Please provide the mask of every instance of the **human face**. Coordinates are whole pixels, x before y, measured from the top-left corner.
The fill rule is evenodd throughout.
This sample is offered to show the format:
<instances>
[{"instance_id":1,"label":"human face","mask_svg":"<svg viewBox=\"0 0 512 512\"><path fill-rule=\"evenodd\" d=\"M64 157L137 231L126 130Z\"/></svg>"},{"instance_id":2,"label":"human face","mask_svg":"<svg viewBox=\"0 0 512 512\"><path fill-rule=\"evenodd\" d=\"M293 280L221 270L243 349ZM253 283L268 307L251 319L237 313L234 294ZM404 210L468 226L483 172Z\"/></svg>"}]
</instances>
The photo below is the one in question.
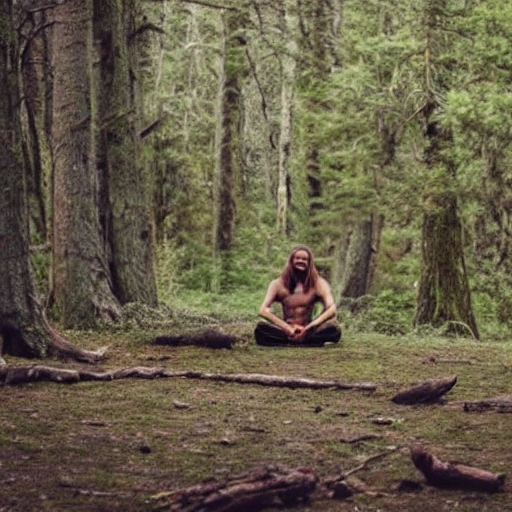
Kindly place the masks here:
<instances>
[{"instance_id":1,"label":"human face","mask_svg":"<svg viewBox=\"0 0 512 512\"><path fill-rule=\"evenodd\" d=\"M301 249L296 251L292 257L292 267L296 270L303 272L307 271L309 264L310 258L308 252Z\"/></svg>"}]
</instances>

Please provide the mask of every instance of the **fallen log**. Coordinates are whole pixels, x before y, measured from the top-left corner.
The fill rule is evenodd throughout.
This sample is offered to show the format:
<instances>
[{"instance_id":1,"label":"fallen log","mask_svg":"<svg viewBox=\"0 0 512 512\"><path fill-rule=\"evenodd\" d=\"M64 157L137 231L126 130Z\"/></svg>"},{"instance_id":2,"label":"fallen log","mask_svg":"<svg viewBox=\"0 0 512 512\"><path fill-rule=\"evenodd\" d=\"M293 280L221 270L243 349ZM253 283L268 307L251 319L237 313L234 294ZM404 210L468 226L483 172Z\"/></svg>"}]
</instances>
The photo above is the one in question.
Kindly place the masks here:
<instances>
[{"instance_id":1,"label":"fallen log","mask_svg":"<svg viewBox=\"0 0 512 512\"><path fill-rule=\"evenodd\" d=\"M318 477L311 471L305 468L289 469L279 466L270 466L257 469L223 482L208 481L189 487L169 492L159 493L151 497L156 503L156 510L171 510L175 512L231 512L251 510L256 511L272 506L282 507L308 502L311 494L315 489Z\"/></svg>"},{"instance_id":2,"label":"fallen log","mask_svg":"<svg viewBox=\"0 0 512 512\"><path fill-rule=\"evenodd\" d=\"M410 447L411 458L415 466L425 477L428 483L436 487L488 492L497 492L502 490L505 482L506 475L502 473L498 474L478 468L464 465L447 463L443 462L420 446L416 445Z\"/></svg>"},{"instance_id":3,"label":"fallen log","mask_svg":"<svg viewBox=\"0 0 512 512\"><path fill-rule=\"evenodd\" d=\"M299 378L261 374L215 374L196 371L169 371L163 368L141 366L97 372L98 371L63 369L41 365L13 366L0 366L0 384L11 385L40 381L50 381L64 383L73 383L81 381L106 381L130 378L148 379L165 378L184 378L246 384L291 388L329 389L375 391L377 387L371 383L344 383L337 381L325 381L306 378Z\"/></svg>"},{"instance_id":4,"label":"fallen log","mask_svg":"<svg viewBox=\"0 0 512 512\"><path fill-rule=\"evenodd\" d=\"M153 344L158 345L162 345L174 347L181 346L196 346L217 349L231 349L237 340L234 336L227 334L222 328L213 328L203 331L199 330L182 333L178 335L160 335L154 338Z\"/></svg>"},{"instance_id":5,"label":"fallen log","mask_svg":"<svg viewBox=\"0 0 512 512\"><path fill-rule=\"evenodd\" d=\"M410 405L424 403L431 403L436 401L454 387L457 381L457 376L444 378L427 380L417 385L399 392L391 399L395 404Z\"/></svg>"},{"instance_id":6,"label":"fallen log","mask_svg":"<svg viewBox=\"0 0 512 512\"><path fill-rule=\"evenodd\" d=\"M495 411L501 413L512 413L512 396L505 396L503 397L498 397L494 398L475 401L468 401L464 402L463 407L464 412L480 412Z\"/></svg>"}]
</instances>

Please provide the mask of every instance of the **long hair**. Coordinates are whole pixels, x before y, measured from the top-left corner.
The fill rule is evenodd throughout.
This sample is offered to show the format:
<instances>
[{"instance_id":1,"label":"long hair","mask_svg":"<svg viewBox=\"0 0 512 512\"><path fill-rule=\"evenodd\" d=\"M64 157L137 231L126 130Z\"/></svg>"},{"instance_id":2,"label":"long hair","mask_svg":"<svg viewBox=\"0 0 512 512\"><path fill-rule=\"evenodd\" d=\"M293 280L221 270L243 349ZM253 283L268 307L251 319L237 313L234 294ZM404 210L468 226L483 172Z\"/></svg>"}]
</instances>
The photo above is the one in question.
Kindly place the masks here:
<instances>
[{"instance_id":1,"label":"long hair","mask_svg":"<svg viewBox=\"0 0 512 512\"><path fill-rule=\"evenodd\" d=\"M289 256L286 264L282 272L281 277L283 284L292 294L297 284L297 281L292 263L294 255L300 250L307 252L309 256L309 262L304 283L303 281L304 292L308 292L311 288L315 286L318 278L318 273L315 266L312 251L306 246L301 245L294 247Z\"/></svg>"}]
</instances>

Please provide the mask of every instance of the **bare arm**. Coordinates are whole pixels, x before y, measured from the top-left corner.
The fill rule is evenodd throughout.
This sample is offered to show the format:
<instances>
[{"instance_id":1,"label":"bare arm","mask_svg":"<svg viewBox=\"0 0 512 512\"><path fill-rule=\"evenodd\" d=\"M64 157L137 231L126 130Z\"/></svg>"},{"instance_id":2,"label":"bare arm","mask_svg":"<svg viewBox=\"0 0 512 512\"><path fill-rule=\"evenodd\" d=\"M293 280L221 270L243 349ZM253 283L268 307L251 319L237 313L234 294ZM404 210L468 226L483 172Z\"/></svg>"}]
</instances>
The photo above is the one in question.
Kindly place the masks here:
<instances>
[{"instance_id":1,"label":"bare arm","mask_svg":"<svg viewBox=\"0 0 512 512\"><path fill-rule=\"evenodd\" d=\"M294 328L287 323L281 318L274 314L271 309L271 305L275 302L278 302L278 294L280 287L280 280L276 279L270 283L265 297L259 311L259 316L267 320L281 329L290 336L294 334Z\"/></svg>"},{"instance_id":2,"label":"bare arm","mask_svg":"<svg viewBox=\"0 0 512 512\"><path fill-rule=\"evenodd\" d=\"M336 306L330 287L328 283L324 278L319 278L317 293L320 298L323 305L323 311L316 317L305 327L305 331L311 330L319 325L332 318L336 316Z\"/></svg>"}]
</instances>

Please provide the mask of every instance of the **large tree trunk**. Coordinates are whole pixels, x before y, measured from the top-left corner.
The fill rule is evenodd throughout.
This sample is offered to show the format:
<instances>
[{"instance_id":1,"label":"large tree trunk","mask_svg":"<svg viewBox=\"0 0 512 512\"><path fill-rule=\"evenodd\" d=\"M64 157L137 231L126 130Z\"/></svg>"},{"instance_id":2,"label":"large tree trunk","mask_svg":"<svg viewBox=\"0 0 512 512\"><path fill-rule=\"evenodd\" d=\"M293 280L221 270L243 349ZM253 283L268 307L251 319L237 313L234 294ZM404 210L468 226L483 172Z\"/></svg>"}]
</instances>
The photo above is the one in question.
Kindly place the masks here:
<instances>
[{"instance_id":1,"label":"large tree trunk","mask_svg":"<svg viewBox=\"0 0 512 512\"><path fill-rule=\"evenodd\" d=\"M432 192L426 199L422 230L422 249L421 274L416 302L415 325L429 324L437 327L446 326L447 332L469 334L479 340L479 334L472 308L470 290L466 270L463 244L462 227L458 214L456 193L451 190L453 177L455 172L450 162L445 159L441 150L451 142L451 136L431 116L438 107L435 102L425 106L427 147L425 153L425 164L429 170L439 172L439 168L444 169L444 183L440 183L444 190Z\"/></svg>"},{"instance_id":2,"label":"large tree trunk","mask_svg":"<svg viewBox=\"0 0 512 512\"><path fill-rule=\"evenodd\" d=\"M99 315L115 319L119 314L118 304L110 289L111 280L101 240L98 207L98 184L93 129L95 116L92 100L92 0L70 0L58 5L54 11L53 67L54 71L54 106L52 134L54 169L53 291L64 327L90 327L94 325Z\"/></svg>"},{"instance_id":3,"label":"large tree trunk","mask_svg":"<svg viewBox=\"0 0 512 512\"><path fill-rule=\"evenodd\" d=\"M457 196L453 189L453 184L456 172L455 166L446 153L446 149L452 145L452 136L448 129L442 126L435 116L440 108L438 97L440 92L434 93L439 86L434 80L438 76L433 69L435 50L440 42L440 35L434 32L437 22L438 13L444 8L445 0L441 1L428 7L425 12L425 27L427 44L425 50L425 88L427 95L427 100L423 109L426 145L424 159L427 170L437 174L436 187L428 193L425 199L422 234L422 250L421 273L416 305L415 325L429 324L437 327L446 325L448 332L470 334L478 340L479 334L471 303L471 297L465 263L461 222L458 215Z\"/></svg>"},{"instance_id":4,"label":"large tree trunk","mask_svg":"<svg viewBox=\"0 0 512 512\"><path fill-rule=\"evenodd\" d=\"M17 35L12 27L16 26L13 20L12 2L5 0L0 3L0 87L0 144L3 150L0 166L0 283L0 352L20 356L45 356L47 346L43 328L37 313L37 306L31 276L29 255L28 214L26 199L26 188L21 148L21 134L19 118L19 110L18 55L16 45Z\"/></svg>"},{"instance_id":5,"label":"large tree trunk","mask_svg":"<svg viewBox=\"0 0 512 512\"><path fill-rule=\"evenodd\" d=\"M424 214L422 234L422 260L421 275L416 306L415 325L430 324L438 327L447 324L448 332L457 332L470 335L478 339L479 334L472 308L469 286L466 272L462 240L462 227L457 214L457 201L453 193L448 192L443 196L431 197L428 209Z\"/></svg>"},{"instance_id":6,"label":"large tree trunk","mask_svg":"<svg viewBox=\"0 0 512 512\"><path fill-rule=\"evenodd\" d=\"M98 153L102 187L102 195L101 214L106 243L110 248L110 268L112 275L114 293L121 303L140 302L154 306L157 302L153 260L154 254L153 241L154 237L150 206L151 198L147 175L141 165L134 99L130 96L130 67L126 28L123 17L123 0L95 0L94 24L95 40L99 42L100 74L98 87L99 127Z\"/></svg>"}]
</instances>

